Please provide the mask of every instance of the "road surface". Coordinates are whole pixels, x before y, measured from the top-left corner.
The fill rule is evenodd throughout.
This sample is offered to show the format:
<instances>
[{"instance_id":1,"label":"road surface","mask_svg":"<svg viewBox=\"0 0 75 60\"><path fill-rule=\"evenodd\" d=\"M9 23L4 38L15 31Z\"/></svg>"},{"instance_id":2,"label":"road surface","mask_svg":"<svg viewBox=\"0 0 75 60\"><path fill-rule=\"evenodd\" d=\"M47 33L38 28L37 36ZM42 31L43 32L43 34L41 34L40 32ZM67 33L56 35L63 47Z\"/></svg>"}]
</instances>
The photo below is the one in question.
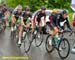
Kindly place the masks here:
<instances>
[{"instance_id":1,"label":"road surface","mask_svg":"<svg viewBox=\"0 0 75 60\"><path fill-rule=\"evenodd\" d=\"M9 57L9 56L14 56L15 57L15 56L24 56L24 57L28 57L27 59L19 59L19 60L61 60L56 50L54 51L51 54L47 53L46 49L45 49L45 39L46 39L46 35L44 36L44 41L43 44L38 48L38 47L35 47L35 45L33 41L30 51L28 53L24 53L24 48L22 46L21 49L17 47L15 41L10 39L10 30L8 29L6 29L4 34L0 34L0 55L1 57L0 57L0 60L10 60L10 59L3 59L2 57L7 56ZM68 36L66 35L66 38L68 38L72 49L73 44L74 44L75 36L73 35L73 36ZM66 59L65 60L75 60L75 54L70 53L69 57ZM13 60L12 58L11 60ZM15 59L14 59L15 60ZM17 60L18 60L18 59Z\"/></svg>"}]
</instances>

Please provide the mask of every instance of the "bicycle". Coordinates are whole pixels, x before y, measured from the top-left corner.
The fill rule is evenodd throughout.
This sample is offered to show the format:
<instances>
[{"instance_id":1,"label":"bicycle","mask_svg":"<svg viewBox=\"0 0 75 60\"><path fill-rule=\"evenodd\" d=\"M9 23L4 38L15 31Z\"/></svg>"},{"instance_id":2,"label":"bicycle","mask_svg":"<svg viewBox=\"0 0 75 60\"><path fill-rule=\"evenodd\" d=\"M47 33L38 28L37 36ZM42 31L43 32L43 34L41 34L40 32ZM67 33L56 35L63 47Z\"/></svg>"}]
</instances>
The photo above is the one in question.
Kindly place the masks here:
<instances>
[{"instance_id":1,"label":"bicycle","mask_svg":"<svg viewBox=\"0 0 75 60\"><path fill-rule=\"evenodd\" d=\"M18 34L19 28L18 30L19 26L20 24L21 26L21 23L20 16L16 22L13 27L13 31L11 31L11 36L10 34L11 40L14 40L17 36L18 38Z\"/></svg>"},{"instance_id":2,"label":"bicycle","mask_svg":"<svg viewBox=\"0 0 75 60\"><path fill-rule=\"evenodd\" d=\"M35 40L35 44L37 48L38 47L42 44L43 40L43 32L38 30L37 27L33 33L32 34L32 30L31 29L27 30L26 31L24 38L24 42L23 40L24 44L24 48L26 53L29 52L32 42ZM28 32L29 34L29 38L26 39ZM40 36L40 37L37 36L41 35ZM26 41L27 39L28 43ZM26 29L26 28L25 27L25 29ZM40 41L39 42L39 40L40 40ZM30 45L27 45L28 44ZM27 47L26 48L26 46L27 46Z\"/></svg>"},{"instance_id":3,"label":"bicycle","mask_svg":"<svg viewBox=\"0 0 75 60\"><path fill-rule=\"evenodd\" d=\"M26 53L30 50L31 45L32 33L31 28L28 28L24 27L22 35L22 42L24 45L24 49Z\"/></svg>"},{"instance_id":4,"label":"bicycle","mask_svg":"<svg viewBox=\"0 0 75 60\"><path fill-rule=\"evenodd\" d=\"M66 59L69 56L69 53L70 53L70 44L67 38L64 38L64 35L63 34L65 31L61 33L61 32L58 32L59 33L59 35L62 35L60 36L60 40L58 40L58 43L56 44L54 37L52 38L50 34L47 36L47 38L46 38L46 43L45 43L46 50L49 53L53 52L55 48L58 51L58 53L61 59ZM51 41L52 45L50 46L49 41ZM63 51L64 50L67 48L68 48L67 51ZM63 53L66 53L66 54L63 54ZM66 45L68 46L66 47ZM61 53L63 51L63 53ZM61 47L61 50L60 50ZM63 54L63 55L62 55Z\"/></svg>"}]
</instances>

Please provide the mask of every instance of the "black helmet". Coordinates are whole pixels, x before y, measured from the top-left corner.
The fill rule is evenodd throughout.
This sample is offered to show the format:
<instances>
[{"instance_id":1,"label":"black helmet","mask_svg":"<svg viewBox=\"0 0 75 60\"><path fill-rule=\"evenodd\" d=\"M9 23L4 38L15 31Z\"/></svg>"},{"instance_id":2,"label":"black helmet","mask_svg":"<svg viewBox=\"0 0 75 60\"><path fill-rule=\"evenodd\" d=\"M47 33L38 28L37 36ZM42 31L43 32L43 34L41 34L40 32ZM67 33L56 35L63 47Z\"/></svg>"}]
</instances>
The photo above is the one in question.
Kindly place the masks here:
<instances>
[{"instance_id":1,"label":"black helmet","mask_svg":"<svg viewBox=\"0 0 75 60\"><path fill-rule=\"evenodd\" d=\"M64 10L63 9L62 14L68 14L68 10Z\"/></svg>"},{"instance_id":2,"label":"black helmet","mask_svg":"<svg viewBox=\"0 0 75 60\"><path fill-rule=\"evenodd\" d=\"M26 6L25 11L30 11L30 9L31 8L27 7Z\"/></svg>"},{"instance_id":3,"label":"black helmet","mask_svg":"<svg viewBox=\"0 0 75 60\"><path fill-rule=\"evenodd\" d=\"M43 6L42 5L41 10L46 10L46 8L47 7Z\"/></svg>"}]
</instances>

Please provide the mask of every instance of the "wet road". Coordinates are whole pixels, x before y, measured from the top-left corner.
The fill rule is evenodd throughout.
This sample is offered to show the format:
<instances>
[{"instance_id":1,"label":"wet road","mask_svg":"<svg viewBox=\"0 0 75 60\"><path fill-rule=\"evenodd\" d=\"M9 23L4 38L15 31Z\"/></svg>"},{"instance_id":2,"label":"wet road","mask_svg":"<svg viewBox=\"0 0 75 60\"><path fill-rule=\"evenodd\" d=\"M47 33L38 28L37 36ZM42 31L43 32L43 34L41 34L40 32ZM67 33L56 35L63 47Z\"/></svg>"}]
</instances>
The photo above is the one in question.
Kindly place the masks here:
<instances>
[{"instance_id":1,"label":"wet road","mask_svg":"<svg viewBox=\"0 0 75 60\"><path fill-rule=\"evenodd\" d=\"M29 52L28 53L24 53L24 49L22 46L20 50L16 45L15 41L10 39L10 30L8 29L6 29L4 34L1 34L0 37L0 56L25 56L26 57L27 55L28 59L23 59L26 60L61 60L56 50L54 51L50 54L47 53L45 47L45 42L46 36L44 37L44 41L42 45L38 48L39 47L35 47L34 41ZM71 49L73 45L74 44L75 36L70 36L69 38L66 34L67 39L68 38L71 45ZM64 60L75 60L75 54L72 54L70 53L69 57L66 59ZM3 60L1 57L0 60ZM9 59L7 59L7 60L11 60ZM15 59L14 58L14 60L15 60ZM19 58L19 60L20 60L20 59ZM22 60L22 59L21 58L21 60ZM6 60L6 59L5 59L5 60Z\"/></svg>"}]
</instances>

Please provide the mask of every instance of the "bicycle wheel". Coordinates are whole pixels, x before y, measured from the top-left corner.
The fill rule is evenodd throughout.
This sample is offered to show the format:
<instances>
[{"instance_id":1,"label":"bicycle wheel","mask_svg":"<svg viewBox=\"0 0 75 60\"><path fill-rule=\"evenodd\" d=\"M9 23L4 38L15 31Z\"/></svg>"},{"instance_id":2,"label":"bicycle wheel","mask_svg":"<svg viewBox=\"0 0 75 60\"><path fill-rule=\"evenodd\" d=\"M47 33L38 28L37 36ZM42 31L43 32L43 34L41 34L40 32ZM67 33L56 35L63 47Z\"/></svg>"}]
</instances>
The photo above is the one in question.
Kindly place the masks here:
<instances>
[{"instance_id":1,"label":"bicycle wheel","mask_svg":"<svg viewBox=\"0 0 75 60\"><path fill-rule=\"evenodd\" d=\"M36 47L38 47L42 44L43 40L43 32L37 32L37 34L35 36L35 43Z\"/></svg>"},{"instance_id":2,"label":"bicycle wheel","mask_svg":"<svg viewBox=\"0 0 75 60\"><path fill-rule=\"evenodd\" d=\"M11 40L14 40L15 38L15 31L14 31L12 32L11 32L10 36Z\"/></svg>"},{"instance_id":3,"label":"bicycle wheel","mask_svg":"<svg viewBox=\"0 0 75 60\"><path fill-rule=\"evenodd\" d=\"M24 49L26 53L29 52L31 45L32 34L30 33L26 33L25 36L25 38L23 42L24 42Z\"/></svg>"},{"instance_id":4,"label":"bicycle wheel","mask_svg":"<svg viewBox=\"0 0 75 60\"><path fill-rule=\"evenodd\" d=\"M50 31L50 26L48 25L44 26L46 27L46 32L49 33Z\"/></svg>"},{"instance_id":5,"label":"bicycle wheel","mask_svg":"<svg viewBox=\"0 0 75 60\"><path fill-rule=\"evenodd\" d=\"M53 44L51 35L48 35L46 41L45 45L46 49L47 52L50 53L54 50L54 45Z\"/></svg>"},{"instance_id":6,"label":"bicycle wheel","mask_svg":"<svg viewBox=\"0 0 75 60\"><path fill-rule=\"evenodd\" d=\"M70 50L70 45L69 41L65 38L59 43L58 48L62 50L57 51L59 52L58 53L61 59L65 59L69 56Z\"/></svg>"}]
</instances>

